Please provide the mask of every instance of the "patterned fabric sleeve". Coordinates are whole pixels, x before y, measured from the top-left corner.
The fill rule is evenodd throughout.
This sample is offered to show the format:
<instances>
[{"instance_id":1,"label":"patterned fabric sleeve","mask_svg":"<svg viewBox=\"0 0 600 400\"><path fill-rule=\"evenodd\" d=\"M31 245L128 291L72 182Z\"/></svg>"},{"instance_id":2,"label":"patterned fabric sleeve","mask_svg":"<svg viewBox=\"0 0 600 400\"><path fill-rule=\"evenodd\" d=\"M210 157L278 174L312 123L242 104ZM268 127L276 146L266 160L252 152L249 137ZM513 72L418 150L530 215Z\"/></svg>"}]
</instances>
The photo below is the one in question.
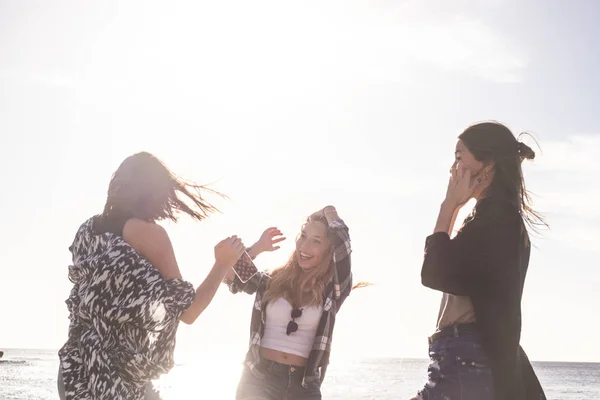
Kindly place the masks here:
<instances>
[{"instance_id":1,"label":"patterned fabric sleeve","mask_svg":"<svg viewBox=\"0 0 600 400\"><path fill-rule=\"evenodd\" d=\"M192 284L182 279L169 279L165 281L164 280L165 290L164 304L167 315L171 316L171 318L178 319L191 305L195 299L195 290Z\"/></svg>"},{"instance_id":2,"label":"patterned fabric sleeve","mask_svg":"<svg viewBox=\"0 0 600 400\"><path fill-rule=\"evenodd\" d=\"M69 276L72 282L78 282L86 275L85 296L77 296L80 300L79 308L85 314L99 321L107 321L118 324L131 324L145 330L159 331L171 325L192 303L195 297L195 291L191 283L178 279L164 280L153 266L134 252L123 240L115 239L110 253L103 253L98 256L82 260L71 267Z\"/></svg>"},{"instance_id":3,"label":"patterned fabric sleeve","mask_svg":"<svg viewBox=\"0 0 600 400\"><path fill-rule=\"evenodd\" d=\"M352 287L351 254L351 242L349 234L349 229L341 218L332 221L329 225L330 232L333 237L334 249L333 259L334 267L334 295L336 299L337 308L339 309L351 291Z\"/></svg>"},{"instance_id":4,"label":"patterned fabric sleeve","mask_svg":"<svg viewBox=\"0 0 600 400\"><path fill-rule=\"evenodd\" d=\"M180 279L163 280L159 275L156 280L149 285L147 281L143 282L131 282L130 290L121 294L119 303L116 310L120 323L131 323L143 329L157 331L170 327L193 302L195 298L195 291L192 284ZM136 295L134 290L139 283L143 292Z\"/></svg>"},{"instance_id":5,"label":"patterned fabric sleeve","mask_svg":"<svg viewBox=\"0 0 600 400\"><path fill-rule=\"evenodd\" d=\"M235 273L234 276L234 280L228 283L229 289L231 293L236 294L242 292L249 294L255 294L261 282L264 278L269 276L266 272L259 271L251 278L247 282L243 283Z\"/></svg>"}]
</instances>

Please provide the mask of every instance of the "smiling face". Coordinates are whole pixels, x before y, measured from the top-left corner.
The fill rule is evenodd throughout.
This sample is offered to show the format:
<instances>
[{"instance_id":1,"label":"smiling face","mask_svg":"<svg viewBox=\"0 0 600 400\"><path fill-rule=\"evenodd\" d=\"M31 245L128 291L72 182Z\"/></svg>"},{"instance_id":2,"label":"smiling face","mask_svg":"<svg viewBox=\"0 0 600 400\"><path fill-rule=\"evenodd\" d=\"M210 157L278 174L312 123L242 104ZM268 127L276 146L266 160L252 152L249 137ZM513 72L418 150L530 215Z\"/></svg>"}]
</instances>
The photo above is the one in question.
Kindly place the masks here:
<instances>
[{"instance_id":1,"label":"smiling face","mask_svg":"<svg viewBox=\"0 0 600 400\"><path fill-rule=\"evenodd\" d=\"M327 228L325 224L319 221L308 221L303 227L299 238L296 243L296 258L299 266L304 270L311 270L320 266L328 255L331 244L327 236Z\"/></svg>"}]
</instances>

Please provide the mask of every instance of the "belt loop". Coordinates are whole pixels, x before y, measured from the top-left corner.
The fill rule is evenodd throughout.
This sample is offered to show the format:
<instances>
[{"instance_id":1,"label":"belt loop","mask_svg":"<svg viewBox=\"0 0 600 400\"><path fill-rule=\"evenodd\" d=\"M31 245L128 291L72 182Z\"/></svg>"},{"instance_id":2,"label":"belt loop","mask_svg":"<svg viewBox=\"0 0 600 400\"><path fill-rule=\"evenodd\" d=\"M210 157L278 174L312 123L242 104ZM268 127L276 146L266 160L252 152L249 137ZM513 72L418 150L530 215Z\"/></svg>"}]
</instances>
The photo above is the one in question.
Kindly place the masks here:
<instances>
[{"instance_id":1,"label":"belt loop","mask_svg":"<svg viewBox=\"0 0 600 400\"><path fill-rule=\"evenodd\" d=\"M453 325L454 335L454 337L459 337L459 332L458 325Z\"/></svg>"}]
</instances>

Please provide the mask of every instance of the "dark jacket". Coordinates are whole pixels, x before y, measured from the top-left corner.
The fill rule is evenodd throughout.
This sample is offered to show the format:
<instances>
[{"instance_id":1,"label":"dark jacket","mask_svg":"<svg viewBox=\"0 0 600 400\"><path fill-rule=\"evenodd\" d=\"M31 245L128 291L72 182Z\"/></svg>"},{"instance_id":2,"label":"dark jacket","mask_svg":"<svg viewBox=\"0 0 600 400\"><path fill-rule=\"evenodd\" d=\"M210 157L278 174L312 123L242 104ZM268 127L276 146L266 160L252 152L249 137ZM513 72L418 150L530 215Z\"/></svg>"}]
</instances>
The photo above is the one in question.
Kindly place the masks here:
<instances>
[{"instance_id":1,"label":"dark jacket","mask_svg":"<svg viewBox=\"0 0 600 400\"><path fill-rule=\"evenodd\" d=\"M447 233L435 233L426 239L425 255L422 270L422 284L430 288L455 295L467 296L471 298L484 348L490 360L493 375L496 400L546 400L544 392L527 357L519 344L521 329L521 298L530 255L530 243L526 228L517 208L501 195L480 200L455 238L451 239Z\"/></svg>"}]
</instances>

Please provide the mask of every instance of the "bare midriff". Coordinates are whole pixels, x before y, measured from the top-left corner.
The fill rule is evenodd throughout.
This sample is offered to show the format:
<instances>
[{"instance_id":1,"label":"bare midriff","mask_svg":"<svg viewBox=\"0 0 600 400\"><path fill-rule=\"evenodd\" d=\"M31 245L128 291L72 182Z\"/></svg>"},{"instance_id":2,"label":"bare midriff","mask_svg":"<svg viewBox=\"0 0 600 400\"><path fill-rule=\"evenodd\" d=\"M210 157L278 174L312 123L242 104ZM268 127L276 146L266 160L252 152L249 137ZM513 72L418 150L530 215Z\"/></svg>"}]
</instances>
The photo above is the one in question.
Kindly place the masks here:
<instances>
[{"instance_id":1,"label":"bare midriff","mask_svg":"<svg viewBox=\"0 0 600 400\"><path fill-rule=\"evenodd\" d=\"M286 353L281 351L260 347L260 356L268 360L276 362L281 364L294 366L299 367L305 367L307 363L307 358L302 357L294 354Z\"/></svg>"}]
</instances>

